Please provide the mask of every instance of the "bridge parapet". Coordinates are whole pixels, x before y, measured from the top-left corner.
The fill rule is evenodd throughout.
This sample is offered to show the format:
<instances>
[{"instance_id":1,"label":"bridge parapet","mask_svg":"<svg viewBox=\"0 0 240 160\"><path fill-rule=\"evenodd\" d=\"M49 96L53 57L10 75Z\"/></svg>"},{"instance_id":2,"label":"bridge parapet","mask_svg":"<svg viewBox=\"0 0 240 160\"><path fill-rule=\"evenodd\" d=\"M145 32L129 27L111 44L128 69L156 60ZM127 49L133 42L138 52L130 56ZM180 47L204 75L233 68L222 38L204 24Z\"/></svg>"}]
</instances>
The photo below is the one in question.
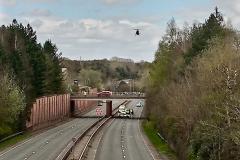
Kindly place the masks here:
<instances>
[{"instance_id":1,"label":"bridge parapet","mask_svg":"<svg viewBox=\"0 0 240 160\"><path fill-rule=\"evenodd\" d=\"M128 95L130 96L115 95L102 97L100 97L92 95L82 96L84 95L72 95L71 98L71 100L77 99L92 100L107 100L122 99L144 99L146 98L145 95L135 96Z\"/></svg>"}]
</instances>

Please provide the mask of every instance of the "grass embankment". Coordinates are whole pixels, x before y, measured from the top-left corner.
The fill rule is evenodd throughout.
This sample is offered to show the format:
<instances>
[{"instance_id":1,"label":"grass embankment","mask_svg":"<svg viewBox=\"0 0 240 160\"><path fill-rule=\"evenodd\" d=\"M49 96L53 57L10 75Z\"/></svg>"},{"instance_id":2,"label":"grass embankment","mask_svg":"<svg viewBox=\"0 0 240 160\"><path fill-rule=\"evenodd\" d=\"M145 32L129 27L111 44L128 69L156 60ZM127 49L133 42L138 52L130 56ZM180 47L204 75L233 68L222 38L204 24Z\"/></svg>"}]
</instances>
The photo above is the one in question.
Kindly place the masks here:
<instances>
[{"instance_id":1,"label":"grass embankment","mask_svg":"<svg viewBox=\"0 0 240 160\"><path fill-rule=\"evenodd\" d=\"M143 128L145 133L153 145L157 150L159 153L165 156L169 159L172 160L176 160L176 157L174 152L168 145L164 140L159 137L155 128L154 127L153 123L149 121L147 123L147 121L143 123Z\"/></svg>"},{"instance_id":2,"label":"grass embankment","mask_svg":"<svg viewBox=\"0 0 240 160\"><path fill-rule=\"evenodd\" d=\"M30 137L31 135L31 133L25 133L21 135L19 135L17 136L5 141L0 143L0 151L1 151L7 148L20 142Z\"/></svg>"}]
</instances>

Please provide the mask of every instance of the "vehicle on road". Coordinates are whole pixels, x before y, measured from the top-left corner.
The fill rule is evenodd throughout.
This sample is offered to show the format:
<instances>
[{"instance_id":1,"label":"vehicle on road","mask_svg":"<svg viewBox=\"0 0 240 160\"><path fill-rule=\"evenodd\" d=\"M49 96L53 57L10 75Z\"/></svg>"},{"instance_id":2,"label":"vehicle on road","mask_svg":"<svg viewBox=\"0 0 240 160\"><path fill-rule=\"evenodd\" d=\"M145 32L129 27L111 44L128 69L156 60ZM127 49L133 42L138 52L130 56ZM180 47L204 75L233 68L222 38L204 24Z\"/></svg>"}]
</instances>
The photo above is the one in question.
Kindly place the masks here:
<instances>
[{"instance_id":1,"label":"vehicle on road","mask_svg":"<svg viewBox=\"0 0 240 160\"><path fill-rule=\"evenodd\" d=\"M130 118L130 110L126 108L126 106L125 105L121 105L119 108L118 112L118 116L121 117L126 117Z\"/></svg>"},{"instance_id":2,"label":"vehicle on road","mask_svg":"<svg viewBox=\"0 0 240 160\"><path fill-rule=\"evenodd\" d=\"M119 117L124 117L131 118L134 113L133 109L128 109L123 105L119 107L118 114Z\"/></svg>"},{"instance_id":3,"label":"vehicle on road","mask_svg":"<svg viewBox=\"0 0 240 160\"><path fill-rule=\"evenodd\" d=\"M102 92L98 92L97 95L99 97L109 97L113 94L112 93L111 91L100 91Z\"/></svg>"},{"instance_id":4,"label":"vehicle on road","mask_svg":"<svg viewBox=\"0 0 240 160\"><path fill-rule=\"evenodd\" d=\"M131 118L133 115L133 109L126 109L126 113L125 117Z\"/></svg>"},{"instance_id":5,"label":"vehicle on road","mask_svg":"<svg viewBox=\"0 0 240 160\"><path fill-rule=\"evenodd\" d=\"M126 110L126 114L130 114L130 109L124 109Z\"/></svg>"},{"instance_id":6,"label":"vehicle on road","mask_svg":"<svg viewBox=\"0 0 240 160\"><path fill-rule=\"evenodd\" d=\"M118 115L121 116L122 116L126 114L126 106L125 105L121 105L118 110Z\"/></svg>"},{"instance_id":7,"label":"vehicle on road","mask_svg":"<svg viewBox=\"0 0 240 160\"><path fill-rule=\"evenodd\" d=\"M136 106L137 107L142 107L143 105L141 101L137 103Z\"/></svg>"},{"instance_id":8,"label":"vehicle on road","mask_svg":"<svg viewBox=\"0 0 240 160\"><path fill-rule=\"evenodd\" d=\"M134 115L134 113L133 109L130 109L130 114L133 115Z\"/></svg>"}]
</instances>

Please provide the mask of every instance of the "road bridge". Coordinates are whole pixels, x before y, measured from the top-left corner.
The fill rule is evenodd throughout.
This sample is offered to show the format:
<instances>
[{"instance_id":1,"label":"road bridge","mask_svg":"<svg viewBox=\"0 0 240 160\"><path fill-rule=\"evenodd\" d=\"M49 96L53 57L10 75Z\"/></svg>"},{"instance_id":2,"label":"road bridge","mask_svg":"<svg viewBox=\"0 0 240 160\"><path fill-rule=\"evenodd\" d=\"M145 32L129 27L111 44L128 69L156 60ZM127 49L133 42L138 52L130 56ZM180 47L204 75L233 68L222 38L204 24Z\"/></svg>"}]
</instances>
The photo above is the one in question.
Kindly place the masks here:
<instances>
[{"instance_id":1,"label":"road bridge","mask_svg":"<svg viewBox=\"0 0 240 160\"><path fill-rule=\"evenodd\" d=\"M70 98L71 110L74 110L76 102L79 101L85 100L94 101L98 101L100 105L100 103L106 103L106 117L108 117L112 116L112 101L115 100L143 100L145 99L145 95L144 94L138 95L119 95L113 94L115 95L101 97L93 95L89 95L85 96L81 95L72 95Z\"/></svg>"},{"instance_id":2,"label":"road bridge","mask_svg":"<svg viewBox=\"0 0 240 160\"><path fill-rule=\"evenodd\" d=\"M101 101L112 100L134 100L141 99L145 99L147 98L143 95L144 96L118 96L114 95L114 96L105 97L91 96L93 95L87 96L81 96L83 95L78 96L75 95L70 97L71 99L72 100L97 100Z\"/></svg>"}]
</instances>

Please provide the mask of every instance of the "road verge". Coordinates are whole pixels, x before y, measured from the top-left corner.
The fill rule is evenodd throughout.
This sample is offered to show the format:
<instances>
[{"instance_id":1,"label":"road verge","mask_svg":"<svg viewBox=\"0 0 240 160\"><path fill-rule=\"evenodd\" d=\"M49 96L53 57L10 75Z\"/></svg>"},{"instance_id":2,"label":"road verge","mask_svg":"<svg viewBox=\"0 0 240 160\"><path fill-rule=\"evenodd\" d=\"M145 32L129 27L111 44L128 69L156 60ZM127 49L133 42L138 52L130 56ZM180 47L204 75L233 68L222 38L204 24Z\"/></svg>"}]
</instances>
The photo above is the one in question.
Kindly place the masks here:
<instances>
[{"instance_id":1,"label":"road verge","mask_svg":"<svg viewBox=\"0 0 240 160\"><path fill-rule=\"evenodd\" d=\"M158 134L158 133L154 127L153 123L150 121L144 121L142 124L143 130L145 134L151 143L160 155L161 156L162 154L163 158L163 159L176 160L176 157L174 152L168 145Z\"/></svg>"},{"instance_id":2,"label":"road verge","mask_svg":"<svg viewBox=\"0 0 240 160\"><path fill-rule=\"evenodd\" d=\"M21 134L13 137L0 143L0 151L2 151L7 148L15 145L29 138L30 136L31 138L31 133L27 132L25 132Z\"/></svg>"}]
</instances>

